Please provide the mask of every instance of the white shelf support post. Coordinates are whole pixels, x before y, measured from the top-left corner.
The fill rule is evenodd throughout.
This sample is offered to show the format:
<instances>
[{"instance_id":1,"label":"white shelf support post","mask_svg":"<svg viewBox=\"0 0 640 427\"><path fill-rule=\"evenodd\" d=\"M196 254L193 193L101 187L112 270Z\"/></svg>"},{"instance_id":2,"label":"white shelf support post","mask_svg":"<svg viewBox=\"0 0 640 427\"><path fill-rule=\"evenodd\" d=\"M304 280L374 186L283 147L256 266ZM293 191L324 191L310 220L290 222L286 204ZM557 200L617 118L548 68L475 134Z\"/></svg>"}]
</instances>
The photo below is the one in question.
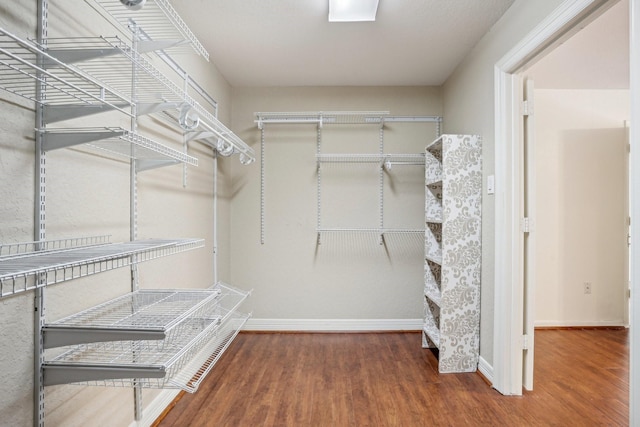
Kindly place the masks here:
<instances>
[{"instance_id":1,"label":"white shelf support post","mask_svg":"<svg viewBox=\"0 0 640 427\"><path fill-rule=\"evenodd\" d=\"M34 387L33 403L34 405L33 422L34 427L44 427L45 412L44 403L44 380L43 376L44 348L42 330L45 320L45 289L42 285L47 279L39 274L36 280L40 287L34 291ZM43 136L37 131L35 137L36 142L35 153L36 157L35 166L36 188L35 201L35 242L41 242L46 239L45 209L46 185L46 154L43 148ZM44 128L44 106L43 102L46 98L45 87L42 80L47 78L38 73L40 78L36 79L36 99L41 102L35 102L36 111L35 118L36 129ZM37 38L39 43L45 43L47 35L48 0L38 0L38 17ZM43 69L44 58L39 54L37 60L39 69ZM42 249L41 245L37 244L38 251Z\"/></svg>"},{"instance_id":2,"label":"white shelf support post","mask_svg":"<svg viewBox=\"0 0 640 427\"><path fill-rule=\"evenodd\" d=\"M380 167L378 172L379 176L379 237L378 241L379 245L384 245L385 241L384 240L383 232L384 228L384 167ZM379 138L379 155L382 160L384 157L384 117L380 117ZM384 161L382 164L384 165Z\"/></svg>"},{"instance_id":3,"label":"white shelf support post","mask_svg":"<svg viewBox=\"0 0 640 427\"><path fill-rule=\"evenodd\" d=\"M321 227L321 163L318 157L317 162L317 222L316 226L317 232L317 245L321 245L321 235L320 231ZM317 132L316 151L317 157L321 154L322 132L322 121L321 119L317 126Z\"/></svg>"},{"instance_id":4,"label":"white shelf support post","mask_svg":"<svg viewBox=\"0 0 640 427\"><path fill-rule=\"evenodd\" d=\"M261 245L265 245L265 131L264 126L261 122L260 127L260 145L261 149L260 156L260 241Z\"/></svg>"}]
</instances>

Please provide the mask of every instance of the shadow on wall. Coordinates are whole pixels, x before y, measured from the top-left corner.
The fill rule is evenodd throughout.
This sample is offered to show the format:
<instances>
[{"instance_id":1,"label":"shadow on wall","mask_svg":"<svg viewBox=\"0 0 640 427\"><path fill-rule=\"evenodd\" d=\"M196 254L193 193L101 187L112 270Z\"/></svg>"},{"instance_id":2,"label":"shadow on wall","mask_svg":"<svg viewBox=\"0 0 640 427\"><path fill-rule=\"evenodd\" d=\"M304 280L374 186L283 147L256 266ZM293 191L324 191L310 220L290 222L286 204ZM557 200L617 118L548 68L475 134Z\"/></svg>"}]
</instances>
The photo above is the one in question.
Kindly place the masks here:
<instances>
[{"instance_id":1,"label":"shadow on wall","mask_svg":"<svg viewBox=\"0 0 640 427\"><path fill-rule=\"evenodd\" d=\"M560 154L558 211L560 224L558 264L561 271L559 275L560 283L564 288L562 294L564 310L566 318L585 321L608 320L621 320L623 316L622 303L626 280L624 272L626 251L627 185L626 134L624 128L609 129L569 130L562 132ZM588 292L584 289L585 283L589 283L591 288Z\"/></svg>"}]
</instances>

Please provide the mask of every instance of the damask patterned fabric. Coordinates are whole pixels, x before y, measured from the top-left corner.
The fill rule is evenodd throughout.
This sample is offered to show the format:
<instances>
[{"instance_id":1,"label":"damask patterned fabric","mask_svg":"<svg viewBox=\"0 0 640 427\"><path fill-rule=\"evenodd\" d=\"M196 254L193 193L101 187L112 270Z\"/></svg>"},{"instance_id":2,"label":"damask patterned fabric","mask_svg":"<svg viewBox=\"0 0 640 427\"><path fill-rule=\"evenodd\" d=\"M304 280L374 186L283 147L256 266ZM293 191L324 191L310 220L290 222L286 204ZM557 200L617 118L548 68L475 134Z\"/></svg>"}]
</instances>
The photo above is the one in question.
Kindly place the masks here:
<instances>
[{"instance_id":1,"label":"damask patterned fabric","mask_svg":"<svg viewBox=\"0 0 640 427\"><path fill-rule=\"evenodd\" d=\"M439 348L439 372L472 372L477 370L479 356L480 282L481 262L481 213L482 177L481 137L473 135L443 135L426 148L425 223L425 322L423 330L423 346Z\"/></svg>"}]
</instances>

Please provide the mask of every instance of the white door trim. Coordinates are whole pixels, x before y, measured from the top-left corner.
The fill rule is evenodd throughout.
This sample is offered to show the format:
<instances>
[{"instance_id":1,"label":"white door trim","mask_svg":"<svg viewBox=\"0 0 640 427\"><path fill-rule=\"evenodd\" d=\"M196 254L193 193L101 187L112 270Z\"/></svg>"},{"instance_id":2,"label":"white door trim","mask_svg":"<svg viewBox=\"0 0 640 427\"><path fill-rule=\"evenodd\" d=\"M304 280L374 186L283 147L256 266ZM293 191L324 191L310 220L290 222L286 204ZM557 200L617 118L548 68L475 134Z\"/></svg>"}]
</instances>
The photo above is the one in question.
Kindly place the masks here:
<instances>
[{"instance_id":1,"label":"white door trim","mask_svg":"<svg viewBox=\"0 0 640 427\"><path fill-rule=\"evenodd\" d=\"M495 245L494 336L494 388L505 395L521 395L523 382L522 346L523 324L523 293L522 278L523 260L522 237L520 229L522 186L522 173L519 120L519 101L522 95L517 90L520 86L518 73L526 66L530 65L579 30L578 25L588 22L613 5L617 1L597 0L565 0L561 5L513 48L495 65L494 76L496 193L495 198Z\"/></svg>"},{"instance_id":2,"label":"white door trim","mask_svg":"<svg viewBox=\"0 0 640 427\"><path fill-rule=\"evenodd\" d=\"M630 399L629 403L630 411L630 426L640 425L640 269L638 252L640 248L640 235L637 231L640 223L640 145L640 87L640 6L637 1L633 0L630 3L630 91L631 95L629 141L631 146L629 162L630 210L631 223L633 227L631 234L630 256L631 264L630 280L631 284L630 342Z\"/></svg>"}]
</instances>

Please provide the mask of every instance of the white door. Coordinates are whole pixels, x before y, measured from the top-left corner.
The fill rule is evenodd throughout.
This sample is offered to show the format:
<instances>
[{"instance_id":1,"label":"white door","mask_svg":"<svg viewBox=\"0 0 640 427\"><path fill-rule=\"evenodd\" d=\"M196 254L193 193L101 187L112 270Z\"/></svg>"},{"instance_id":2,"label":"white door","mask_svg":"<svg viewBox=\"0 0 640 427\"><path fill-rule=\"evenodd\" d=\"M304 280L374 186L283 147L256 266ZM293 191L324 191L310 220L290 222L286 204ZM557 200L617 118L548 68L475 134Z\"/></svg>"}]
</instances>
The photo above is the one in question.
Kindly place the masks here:
<instances>
[{"instance_id":1,"label":"white door","mask_svg":"<svg viewBox=\"0 0 640 427\"><path fill-rule=\"evenodd\" d=\"M523 176L522 177L523 195L521 203L523 241L523 298L524 304L523 311L523 387L527 390L533 390L534 358L534 331L535 311L534 304L535 264L535 175L535 159L534 82L530 79L526 79L523 84L522 135Z\"/></svg>"}]
</instances>

